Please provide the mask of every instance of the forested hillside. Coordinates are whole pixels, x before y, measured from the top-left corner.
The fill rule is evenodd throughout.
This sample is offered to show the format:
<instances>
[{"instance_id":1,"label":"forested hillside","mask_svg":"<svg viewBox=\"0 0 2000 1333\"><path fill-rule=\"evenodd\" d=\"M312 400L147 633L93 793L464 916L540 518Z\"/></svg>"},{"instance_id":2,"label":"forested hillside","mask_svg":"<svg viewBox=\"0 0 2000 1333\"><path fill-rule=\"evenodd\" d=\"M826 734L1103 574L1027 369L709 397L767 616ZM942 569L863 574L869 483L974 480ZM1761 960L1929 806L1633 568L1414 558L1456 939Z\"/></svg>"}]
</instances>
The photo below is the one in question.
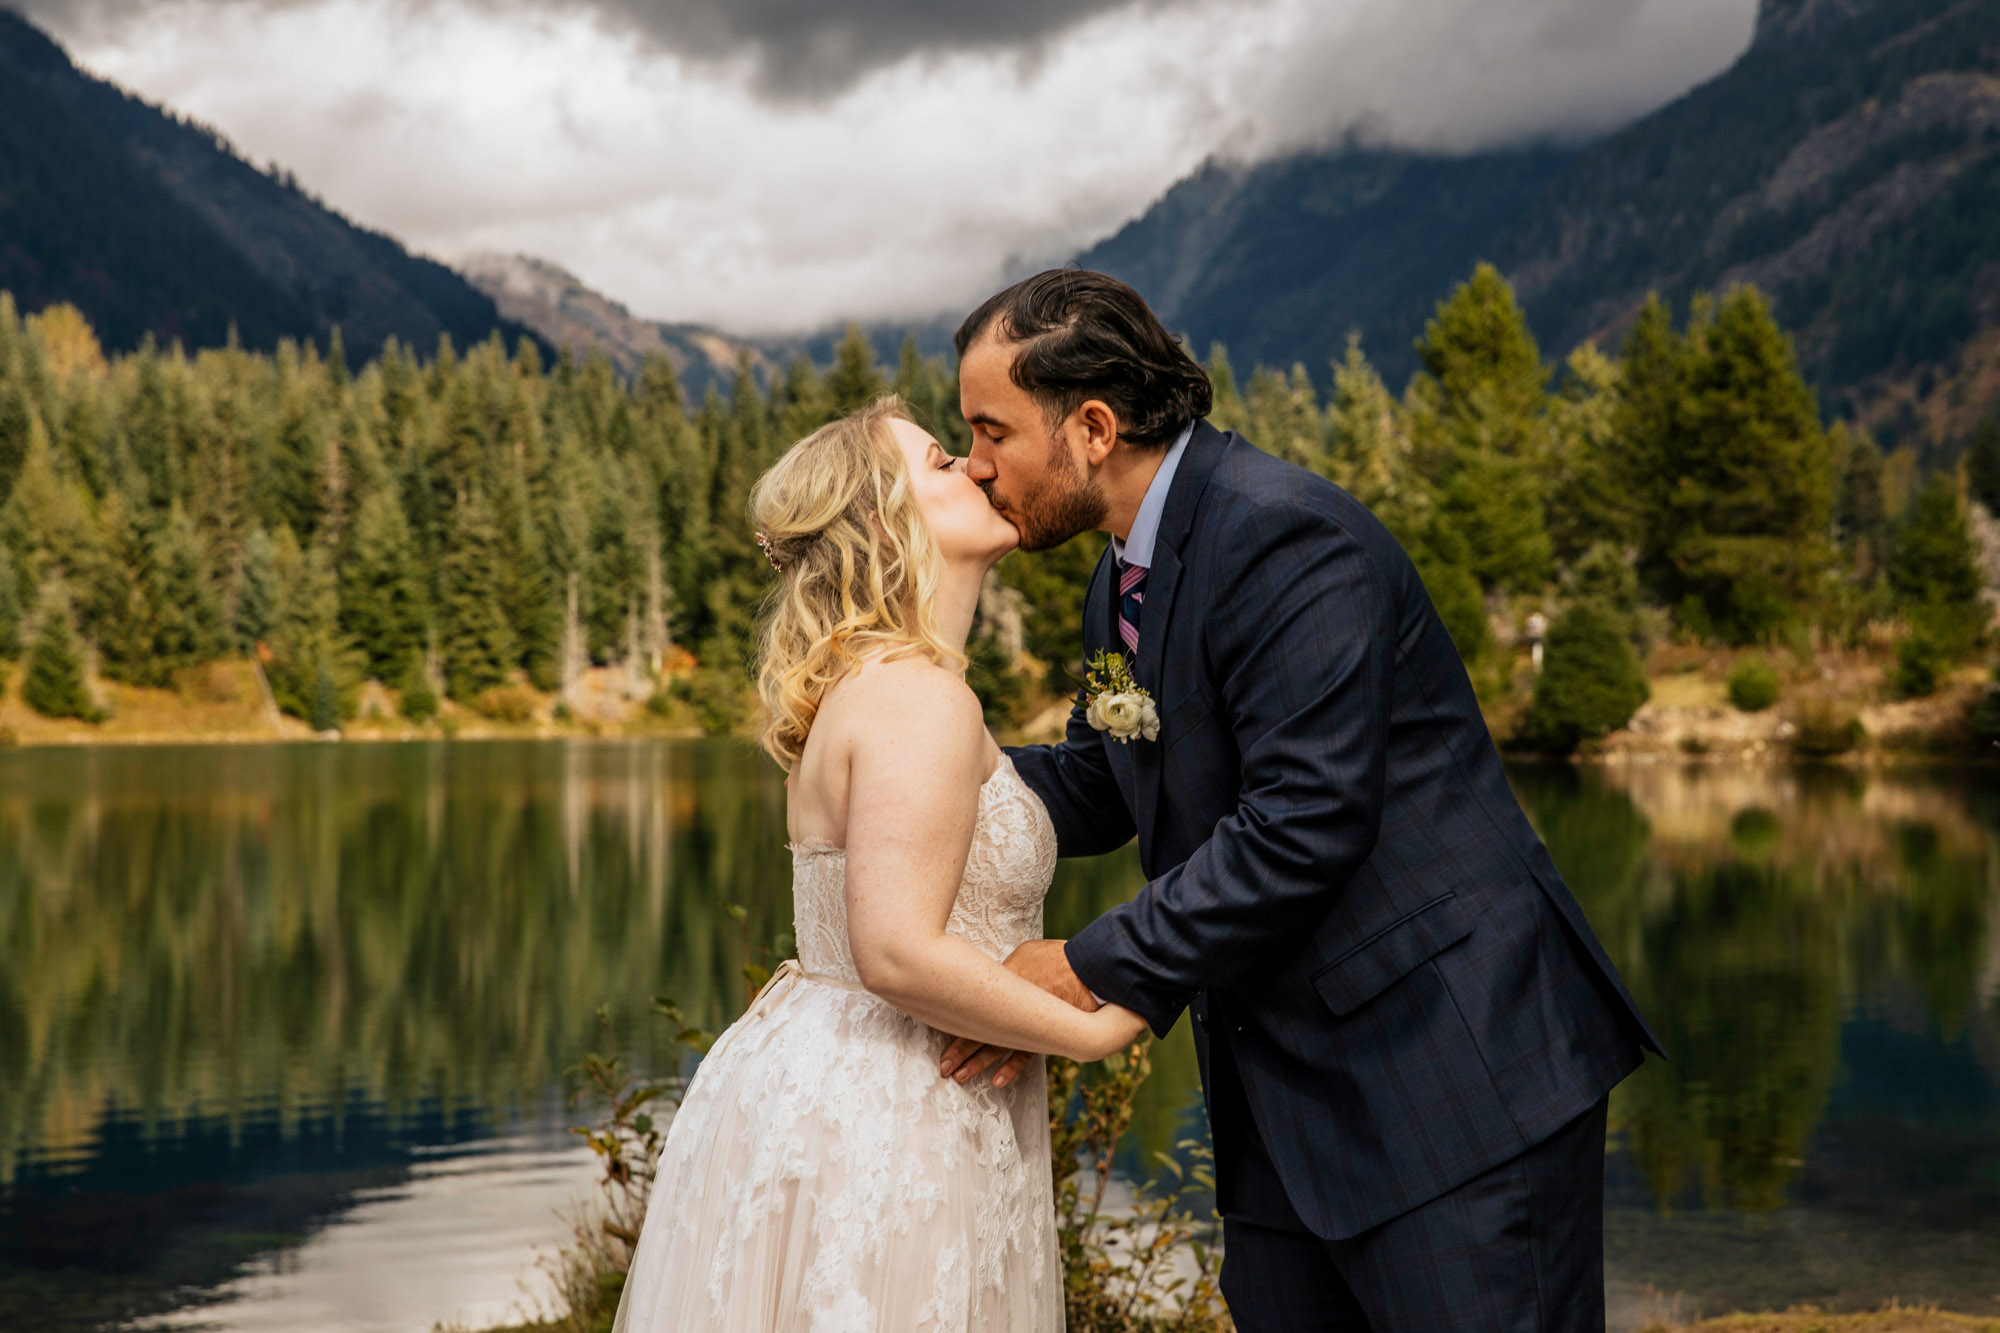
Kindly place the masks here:
<instances>
[{"instance_id":1,"label":"forested hillside","mask_svg":"<svg viewBox=\"0 0 2000 1333\"><path fill-rule=\"evenodd\" d=\"M1147 215L1082 259L1132 280L1202 345L1218 339L1271 365L1303 363L1321 384L1349 331L1358 330L1393 379L1432 305L1475 258L1493 259L1515 284L1538 331L1560 352L1591 338L1613 347L1655 290L1681 310L1693 292L1752 282L1769 294L1826 409L1867 422L1886 442L1957 448L2000 392L2000 0L1767 0L1755 43L1732 68L1659 111L1579 152L1484 153L1450 159L1339 148L1241 170L1212 165L1175 188Z\"/></svg>"},{"instance_id":2,"label":"forested hillside","mask_svg":"<svg viewBox=\"0 0 2000 1333\"><path fill-rule=\"evenodd\" d=\"M107 679L188 690L190 669L223 656L255 655L282 707L325 728L352 714L363 679L383 681L411 720L431 717L441 694L492 716L522 715L523 691L566 693L589 663L619 664L710 726L727 729L747 718L747 657L756 608L773 577L750 534L747 488L784 448L828 419L894 387L955 450L965 446L952 370L908 342L893 373L879 368L867 337L851 329L825 374L801 355L766 387L748 372L690 404L667 358L654 354L628 383L602 357L545 362L534 343L489 341L423 361L393 341L359 373L290 341L268 356L233 347L105 357L83 316L63 305L25 319L0 295L0 656L24 655L23 698L45 716L95 717L89 663ZM1886 458L1862 433L1824 428L1784 335L1753 288L1696 303L1685 320L1649 304L1614 360L1586 347L1554 374L1503 277L1483 266L1431 315L1419 344L1420 370L1397 396L1354 343L1325 404L1303 372L1238 375L1215 349L1216 421L1345 486L1382 516L1410 552L1482 692L1497 700L1520 688L1519 635L1533 613L1550 611L1549 662L1514 739L1565 750L1621 725L1646 697L1645 653L1661 640L1834 649L1894 641L1893 693L1925 696L1983 646L1988 621L1967 499L2000 507L2000 425L1980 435L1966 473L1922 475L1909 449ZM975 646L972 677L996 722L1018 720L1042 687L1062 693L1076 677L1081 594L1102 539L1085 538L1055 552L1009 558Z\"/></svg>"},{"instance_id":3,"label":"forested hillside","mask_svg":"<svg viewBox=\"0 0 2000 1333\"><path fill-rule=\"evenodd\" d=\"M133 349L146 335L195 347L221 346L232 327L244 346L269 351L283 338L327 340L337 325L350 355L370 358L392 336L408 347L431 348L446 333L465 346L499 329L511 340L524 330L501 319L492 301L443 264L411 254L389 237L357 227L304 193L293 180L253 168L213 132L146 103L76 69L62 49L21 17L0 8L0 284L28 311L65 301L83 310L109 347Z\"/></svg>"}]
</instances>

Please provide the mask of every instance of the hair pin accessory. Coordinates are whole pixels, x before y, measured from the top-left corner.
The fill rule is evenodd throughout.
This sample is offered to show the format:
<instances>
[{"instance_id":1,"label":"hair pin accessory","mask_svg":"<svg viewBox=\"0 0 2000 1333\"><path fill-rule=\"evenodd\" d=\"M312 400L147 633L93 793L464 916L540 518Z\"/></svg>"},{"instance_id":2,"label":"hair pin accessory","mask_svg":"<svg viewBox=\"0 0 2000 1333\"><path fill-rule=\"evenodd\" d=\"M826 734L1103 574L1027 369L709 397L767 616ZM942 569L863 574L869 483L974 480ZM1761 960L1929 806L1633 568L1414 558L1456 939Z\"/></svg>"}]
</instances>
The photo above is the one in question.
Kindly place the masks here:
<instances>
[{"instance_id":1,"label":"hair pin accessory","mask_svg":"<svg viewBox=\"0 0 2000 1333\"><path fill-rule=\"evenodd\" d=\"M773 552L773 544L771 540L765 533L758 531L753 534L757 543L763 551L767 559L775 570L782 570L782 564Z\"/></svg>"}]
</instances>

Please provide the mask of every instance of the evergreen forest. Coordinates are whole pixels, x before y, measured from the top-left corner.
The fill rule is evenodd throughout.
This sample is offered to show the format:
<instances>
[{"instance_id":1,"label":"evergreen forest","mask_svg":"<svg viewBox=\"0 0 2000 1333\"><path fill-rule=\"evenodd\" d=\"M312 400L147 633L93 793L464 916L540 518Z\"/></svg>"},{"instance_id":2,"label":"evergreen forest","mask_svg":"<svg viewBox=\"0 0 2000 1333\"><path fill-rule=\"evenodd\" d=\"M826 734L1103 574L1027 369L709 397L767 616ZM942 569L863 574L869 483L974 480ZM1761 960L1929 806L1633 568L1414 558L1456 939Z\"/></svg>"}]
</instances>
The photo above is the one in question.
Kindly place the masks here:
<instances>
[{"instance_id":1,"label":"evergreen forest","mask_svg":"<svg viewBox=\"0 0 2000 1333\"><path fill-rule=\"evenodd\" d=\"M0 293L0 654L26 660L18 688L45 716L97 717L95 678L187 690L193 669L222 658L254 658L278 706L324 730L354 716L364 680L381 681L407 718L430 719L446 700L493 717L521 717L523 696L563 695L589 665L622 665L711 731L742 726L751 707L746 668L758 603L771 579L746 517L748 487L786 446L826 421L893 389L954 452L967 447L952 367L909 346L887 367L853 330L824 370L803 359L763 381L745 365L731 386L691 403L663 357L625 381L600 357L544 356L533 341L413 350L391 339L367 365L350 367L340 344L281 343L274 353L155 346L109 357L80 313L60 304L25 317ZM2000 424L1985 422L1957 466L1923 475L1907 449L1885 455L1861 430L1822 423L1788 337L1754 288L1695 298L1680 312L1654 299L1611 354L1586 344L1557 366L1544 358L1505 279L1483 265L1437 308L1416 347L1419 369L1399 395L1352 339L1323 403L1306 366L1237 373L1222 346L1209 350L1218 424L1341 484L1378 513L1411 553L1483 696L1516 690L1520 626L1545 614L1547 662L1509 740L1564 751L1622 725L1647 694L1646 653L1663 641L1788 648L1893 643L1895 692L1926 695L1987 643L1974 506L2000 510ZM1002 563L1019 634L984 618L971 673L996 723L1016 722L1076 679L1081 595L1101 539Z\"/></svg>"}]
</instances>

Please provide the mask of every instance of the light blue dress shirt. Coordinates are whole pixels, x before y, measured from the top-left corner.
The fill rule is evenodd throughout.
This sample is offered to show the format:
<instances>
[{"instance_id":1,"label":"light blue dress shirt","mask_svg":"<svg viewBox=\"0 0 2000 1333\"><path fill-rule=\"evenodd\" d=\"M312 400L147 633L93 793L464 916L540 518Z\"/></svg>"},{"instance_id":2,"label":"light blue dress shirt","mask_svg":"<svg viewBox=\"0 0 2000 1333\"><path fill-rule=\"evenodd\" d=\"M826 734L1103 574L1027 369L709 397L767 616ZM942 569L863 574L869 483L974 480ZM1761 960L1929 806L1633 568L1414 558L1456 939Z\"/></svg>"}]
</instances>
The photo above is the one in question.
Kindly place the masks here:
<instances>
[{"instance_id":1,"label":"light blue dress shirt","mask_svg":"<svg viewBox=\"0 0 2000 1333\"><path fill-rule=\"evenodd\" d=\"M1195 422L1190 421L1170 447L1144 496L1129 533L1122 542L1114 536L1111 543L1114 556L1125 563L1150 568L1167 497L1176 471L1191 437Z\"/></svg>"}]
</instances>

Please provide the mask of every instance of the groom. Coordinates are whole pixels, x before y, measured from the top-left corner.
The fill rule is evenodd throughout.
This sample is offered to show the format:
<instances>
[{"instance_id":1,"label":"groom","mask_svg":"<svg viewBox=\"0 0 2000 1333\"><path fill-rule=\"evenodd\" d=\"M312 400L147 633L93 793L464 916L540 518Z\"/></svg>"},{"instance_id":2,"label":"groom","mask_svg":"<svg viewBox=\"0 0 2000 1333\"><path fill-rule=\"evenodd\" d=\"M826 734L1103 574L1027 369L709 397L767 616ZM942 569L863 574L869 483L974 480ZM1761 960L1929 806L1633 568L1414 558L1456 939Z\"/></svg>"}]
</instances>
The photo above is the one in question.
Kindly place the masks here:
<instances>
[{"instance_id":1,"label":"groom","mask_svg":"<svg viewBox=\"0 0 2000 1333\"><path fill-rule=\"evenodd\" d=\"M1105 854L1137 835L1147 886L1068 941L1030 942L1007 965L1082 1008L1113 1001L1141 1013L1160 1035L1191 1009L1215 1151L1226 1244L1221 1288L1243 1333L1325 1330L1602 1330L1602 1178L1608 1091L1658 1046L1511 792L1461 662L1408 557L1368 510L1338 487L1209 425L1210 383L1133 290L1103 274L1046 271L990 298L957 331L963 412L974 433L968 468L1033 551L1096 528L1113 536L1090 584L1083 625L1084 653L1124 652L1162 719L1156 740L1121 742L1093 728L1079 703L1062 744L1013 750L1015 767L1047 804L1064 857ZM1005 1054L957 1043L946 1066L977 1074Z\"/></svg>"}]
</instances>

